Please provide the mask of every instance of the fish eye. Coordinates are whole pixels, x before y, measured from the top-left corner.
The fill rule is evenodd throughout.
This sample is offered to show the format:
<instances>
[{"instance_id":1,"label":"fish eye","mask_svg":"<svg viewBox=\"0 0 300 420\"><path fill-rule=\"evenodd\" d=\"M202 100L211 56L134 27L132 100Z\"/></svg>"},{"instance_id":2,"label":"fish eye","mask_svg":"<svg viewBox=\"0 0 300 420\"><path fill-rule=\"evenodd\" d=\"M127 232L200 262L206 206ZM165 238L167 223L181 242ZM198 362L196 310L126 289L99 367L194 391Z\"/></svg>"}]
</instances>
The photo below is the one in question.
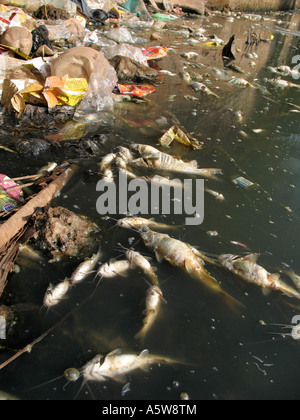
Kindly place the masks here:
<instances>
[{"instance_id":1,"label":"fish eye","mask_svg":"<svg viewBox=\"0 0 300 420\"><path fill-rule=\"evenodd\" d=\"M105 356L101 356L98 362L100 367L101 366L102 366L105 360Z\"/></svg>"}]
</instances>

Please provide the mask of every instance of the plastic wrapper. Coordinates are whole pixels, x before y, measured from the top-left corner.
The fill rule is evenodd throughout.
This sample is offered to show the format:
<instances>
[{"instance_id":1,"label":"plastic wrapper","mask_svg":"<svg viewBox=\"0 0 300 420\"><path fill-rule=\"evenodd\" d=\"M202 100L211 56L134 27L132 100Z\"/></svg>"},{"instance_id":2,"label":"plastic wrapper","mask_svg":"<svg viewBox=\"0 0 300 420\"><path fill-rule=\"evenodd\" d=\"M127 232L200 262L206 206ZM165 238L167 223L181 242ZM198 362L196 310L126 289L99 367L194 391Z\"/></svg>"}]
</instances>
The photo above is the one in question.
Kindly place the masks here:
<instances>
[{"instance_id":1,"label":"plastic wrapper","mask_svg":"<svg viewBox=\"0 0 300 420\"><path fill-rule=\"evenodd\" d=\"M148 66L148 63L141 49L125 43L123 43L123 44L112 47L106 49L105 54L106 59L109 60L115 57L116 56L124 56L129 58L137 62L146 66Z\"/></svg>"},{"instance_id":2,"label":"plastic wrapper","mask_svg":"<svg viewBox=\"0 0 300 420\"><path fill-rule=\"evenodd\" d=\"M21 188L11 191L8 190L15 187L19 186L16 182L9 180L11 179L4 174L0 174L0 211L9 211L15 208L21 203L24 201L23 193Z\"/></svg>"},{"instance_id":3,"label":"plastic wrapper","mask_svg":"<svg viewBox=\"0 0 300 420\"><path fill-rule=\"evenodd\" d=\"M82 78L69 78L66 76L62 77L52 76L47 78L45 83L45 87L42 93L46 100L49 108L52 108L58 105L63 105L76 106L83 98L86 94L88 89L88 84L86 79Z\"/></svg>"},{"instance_id":4,"label":"plastic wrapper","mask_svg":"<svg viewBox=\"0 0 300 420\"><path fill-rule=\"evenodd\" d=\"M117 88L120 94L127 95L135 96L140 98L146 96L155 92L157 90L151 85L128 85L119 84L118 83Z\"/></svg>"},{"instance_id":5,"label":"plastic wrapper","mask_svg":"<svg viewBox=\"0 0 300 420\"><path fill-rule=\"evenodd\" d=\"M167 47L163 47L159 46L156 47L151 47L143 50L143 54L145 58L149 61L150 60L155 60L160 59L168 55L168 51Z\"/></svg>"},{"instance_id":6,"label":"plastic wrapper","mask_svg":"<svg viewBox=\"0 0 300 420\"><path fill-rule=\"evenodd\" d=\"M110 31L106 34L106 37L118 43L126 43L133 44L134 42L134 40L130 32L124 27L119 27L121 28L117 28Z\"/></svg>"},{"instance_id":7,"label":"plastic wrapper","mask_svg":"<svg viewBox=\"0 0 300 420\"><path fill-rule=\"evenodd\" d=\"M193 138L189 138L179 127L175 126L173 126L158 140L159 144L165 147L169 147L171 143L173 143L174 140L180 143L197 150L201 149L202 147L197 140Z\"/></svg>"}]
</instances>

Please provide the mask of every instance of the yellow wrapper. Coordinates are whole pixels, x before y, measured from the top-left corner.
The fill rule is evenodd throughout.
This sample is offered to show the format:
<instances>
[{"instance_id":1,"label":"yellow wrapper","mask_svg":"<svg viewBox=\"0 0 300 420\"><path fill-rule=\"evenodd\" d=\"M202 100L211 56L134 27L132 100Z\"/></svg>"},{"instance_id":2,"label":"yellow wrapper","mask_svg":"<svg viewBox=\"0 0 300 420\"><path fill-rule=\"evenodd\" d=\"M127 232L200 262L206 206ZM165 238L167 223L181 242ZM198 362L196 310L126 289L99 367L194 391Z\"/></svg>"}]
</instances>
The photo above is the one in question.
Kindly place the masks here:
<instances>
[{"instance_id":1,"label":"yellow wrapper","mask_svg":"<svg viewBox=\"0 0 300 420\"><path fill-rule=\"evenodd\" d=\"M42 92L47 102L49 108L52 108L58 105L63 105L76 106L81 99L85 96L88 90L88 81L84 78L69 78L66 76L62 77L52 76L46 79L45 88Z\"/></svg>"}]
</instances>

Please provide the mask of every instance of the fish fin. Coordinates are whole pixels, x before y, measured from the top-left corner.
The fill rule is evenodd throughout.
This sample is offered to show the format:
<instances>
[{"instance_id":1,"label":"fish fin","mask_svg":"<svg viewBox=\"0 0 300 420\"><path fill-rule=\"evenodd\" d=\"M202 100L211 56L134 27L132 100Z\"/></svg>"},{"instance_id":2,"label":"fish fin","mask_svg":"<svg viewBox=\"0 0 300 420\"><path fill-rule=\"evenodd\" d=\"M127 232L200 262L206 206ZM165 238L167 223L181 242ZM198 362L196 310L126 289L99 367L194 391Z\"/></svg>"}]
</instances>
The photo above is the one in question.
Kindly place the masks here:
<instances>
[{"instance_id":1,"label":"fish fin","mask_svg":"<svg viewBox=\"0 0 300 420\"><path fill-rule=\"evenodd\" d=\"M113 380L121 384L126 384L128 381L128 377L127 379L126 375L122 374L118 374L117 376L112 377Z\"/></svg>"},{"instance_id":2,"label":"fish fin","mask_svg":"<svg viewBox=\"0 0 300 420\"><path fill-rule=\"evenodd\" d=\"M247 255L249 256L244 257L244 260L251 261L255 263L256 263L260 255L261 254L255 253L251 254Z\"/></svg>"},{"instance_id":3,"label":"fish fin","mask_svg":"<svg viewBox=\"0 0 300 420\"><path fill-rule=\"evenodd\" d=\"M164 257L157 251L155 251L155 254L158 262L161 263L164 259Z\"/></svg>"},{"instance_id":4,"label":"fish fin","mask_svg":"<svg viewBox=\"0 0 300 420\"><path fill-rule=\"evenodd\" d=\"M185 260L184 263L186 271L190 274L191 273L194 271L194 267L189 260Z\"/></svg>"},{"instance_id":5,"label":"fish fin","mask_svg":"<svg viewBox=\"0 0 300 420\"><path fill-rule=\"evenodd\" d=\"M280 275L279 273L272 273L274 274L269 274L268 277L267 277L270 282L275 283L281 282Z\"/></svg>"},{"instance_id":6,"label":"fish fin","mask_svg":"<svg viewBox=\"0 0 300 420\"><path fill-rule=\"evenodd\" d=\"M106 357L114 356L123 354L123 349L119 348L117 349L116 349L112 351L109 353L108 354Z\"/></svg>"},{"instance_id":7,"label":"fish fin","mask_svg":"<svg viewBox=\"0 0 300 420\"><path fill-rule=\"evenodd\" d=\"M149 355L149 350L148 349L144 349L139 355L139 357L148 357Z\"/></svg>"},{"instance_id":8,"label":"fish fin","mask_svg":"<svg viewBox=\"0 0 300 420\"><path fill-rule=\"evenodd\" d=\"M149 364L145 364L145 365L140 366L140 369L144 371L145 372L149 372Z\"/></svg>"},{"instance_id":9,"label":"fish fin","mask_svg":"<svg viewBox=\"0 0 300 420\"><path fill-rule=\"evenodd\" d=\"M263 286L262 291L263 295L266 296L270 295L272 290L270 288L264 287Z\"/></svg>"}]
</instances>

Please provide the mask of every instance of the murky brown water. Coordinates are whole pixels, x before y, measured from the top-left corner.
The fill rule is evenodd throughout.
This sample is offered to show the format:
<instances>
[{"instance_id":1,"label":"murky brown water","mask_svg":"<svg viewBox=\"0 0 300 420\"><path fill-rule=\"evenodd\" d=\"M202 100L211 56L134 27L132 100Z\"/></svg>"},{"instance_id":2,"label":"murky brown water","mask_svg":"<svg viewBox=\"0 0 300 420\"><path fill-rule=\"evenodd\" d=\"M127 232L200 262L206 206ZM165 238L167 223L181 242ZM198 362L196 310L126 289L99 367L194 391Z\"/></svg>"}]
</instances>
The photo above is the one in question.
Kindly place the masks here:
<instances>
[{"instance_id":1,"label":"murky brown water","mask_svg":"<svg viewBox=\"0 0 300 420\"><path fill-rule=\"evenodd\" d=\"M21 313L21 322L13 339L0 345L19 349L31 342L75 308L71 315L33 348L31 354L25 354L0 372L0 389L24 399L71 399L178 400L182 392L188 393L191 399L299 399L299 343L288 334L292 331L273 324L291 324L293 316L300 314L300 303L277 293L264 295L261 290L216 267L208 268L224 289L244 305L239 313L232 312L220 298L183 272L167 263L158 264L148 249L139 240L134 249L152 257L167 304L163 305L158 319L143 345L134 338L143 321L144 297L148 287L143 274L135 271L127 278L117 278L101 282L96 289L92 274L86 282L73 288L67 299L50 312L41 307L47 284L69 277L80 261L80 258L57 263L23 267L20 274L12 276L2 300L7 304L28 302L36 305L37 310ZM170 48L168 56L156 64L177 76L164 75L146 104L120 104L115 107L116 120L112 127L97 125L86 127L86 137L106 132L108 140L103 147L103 155L112 151L117 145L135 142L156 145L161 134L175 123L203 143L203 151L192 151L180 145L173 145L170 153L190 160L195 158L201 167L219 167L224 171L221 182L206 180L206 186L223 194L226 200L220 204L211 196L205 195L205 222L199 227L184 226L182 216L160 216L155 219L164 223L180 225L177 231L170 230L169 234L212 254L230 253L241 254L247 250L231 241L244 244L253 252L261 253L259 262L271 272L289 267L299 274L299 169L300 149L298 113L292 112L299 104L298 88L277 89L266 80L276 77L266 67L284 65L293 67L292 60L299 52L299 14L265 15L265 22L242 17L231 22L224 17L192 18L178 24L173 23L164 34L164 45ZM129 389L122 394L122 385L116 382L94 383L81 387L83 381L67 384L63 377L46 385L38 386L62 375L67 367L79 368L98 353L105 354L116 348L138 353L146 347L153 353L178 359L182 364L153 366L147 373L139 371L128 376ZM128 246L128 239L139 239L138 233L117 228L113 220L103 220L96 211L98 176L89 174L88 170L97 168L97 160L85 159L77 176L54 203L89 216L103 228L101 239L105 261L121 255L118 243ZM199 44L189 45L188 30L185 26L206 28L206 35L214 34L226 41L234 33L239 49L237 64L249 74L243 75L250 83L257 83L261 89L241 88L231 85L212 69L224 70L219 47L209 48ZM1 171L8 174L33 173L47 156L38 159L10 158L0 150L2 158ZM203 81L219 98L195 92L178 76L184 67L203 76ZM275 39L269 43L261 42L255 50L257 59L241 58L249 31L256 31L262 38ZM246 190L235 186L231 180L241 175L257 184L257 188ZM195 51L200 55L192 63L186 64L180 53ZM13 354L12 350L2 349L0 355L1 363ZM148 30L136 32L140 36L148 36ZM217 231L219 236L209 236L208 231ZM284 76L295 84L299 81ZM228 72L230 76L240 76L236 73ZM284 339L279 333L287 333Z\"/></svg>"}]
</instances>

